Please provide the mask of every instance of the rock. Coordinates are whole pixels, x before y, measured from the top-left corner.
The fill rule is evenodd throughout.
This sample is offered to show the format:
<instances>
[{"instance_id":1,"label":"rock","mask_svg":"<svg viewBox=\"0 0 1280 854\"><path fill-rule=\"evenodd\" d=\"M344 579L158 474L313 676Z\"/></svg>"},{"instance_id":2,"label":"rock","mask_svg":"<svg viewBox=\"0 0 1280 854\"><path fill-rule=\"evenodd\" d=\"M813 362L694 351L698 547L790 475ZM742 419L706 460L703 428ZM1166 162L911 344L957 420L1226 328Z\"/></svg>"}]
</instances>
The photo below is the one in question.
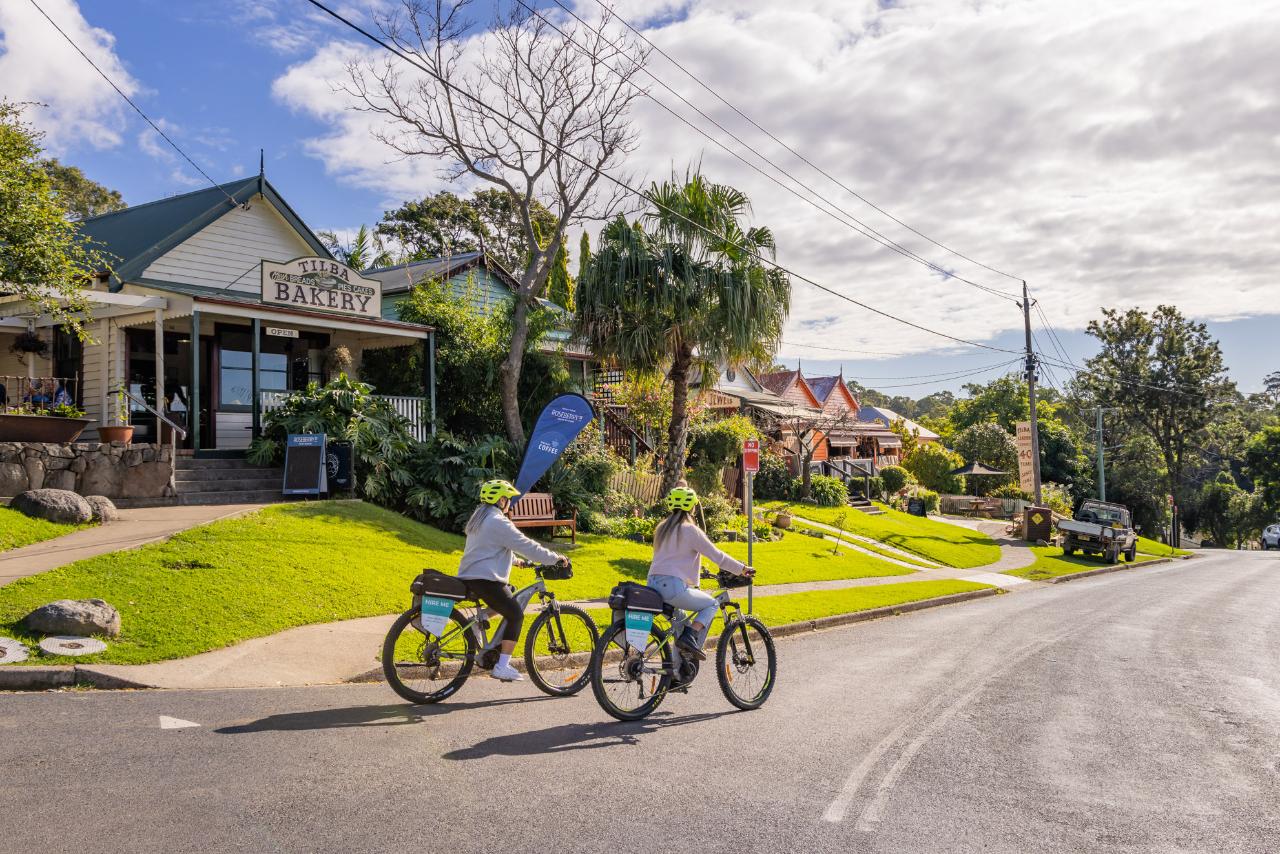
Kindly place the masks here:
<instances>
[{"instance_id":1,"label":"rock","mask_svg":"<svg viewBox=\"0 0 1280 854\"><path fill-rule=\"evenodd\" d=\"M34 457L29 455L23 460L23 464L31 490L39 490L44 487L45 469L42 460L38 457Z\"/></svg>"},{"instance_id":2,"label":"rock","mask_svg":"<svg viewBox=\"0 0 1280 854\"><path fill-rule=\"evenodd\" d=\"M95 454L86 461L86 468L81 477L81 490L86 494L99 494L111 496L120 496L124 478L124 470L120 467L108 456L100 454Z\"/></svg>"},{"instance_id":3,"label":"rock","mask_svg":"<svg viewBox=\"0 0 1280 854\"><path fill-rule=\"evenodd\" d=\"M77 636L102 635L114 637L120 633L121 619L118 611L103 600L97 599L82 600L59 600L36 609L23 618L22 624L27 630L51 635L73 635Z\"/></svg>"},{"instance_id":4,"label":"rock","mask_svg":"<svg viewBox=\"0 0 1280 854\"><path fill-rule=\"evenodd\" d=\"M76 484L76 477L75 473L69 470L63 469L64 470L51 471L46 474L44 488L68 491L74 491Z\"/></svg>"},{"instance_id":5,"label":"rock","mask_svg":"<svg viewBox=\"0 0 1280 854\"><path fill-rule=\"evenodd\" d=\"M105 496L97 495L91 495L84 498L93 510L93 521L108 522L119 520L120 516L118 509L110 499Z\"/></svg>"},{"instance_id":6,"label":"rock","mask_svg":"<svg viewBox=\"0 0 1280 854\"><path fill-rule=\"evenodd\" d=\"M119 496L127 498L137 498L158 497L164 495L169 484L170 468L167 464L153 463L143 463L126 468Z\"/></svg>"},{"instance_id":7,"label":"rock","mask_svg":"<svg viewBox=\"0 0 1280 854\"><path fill-rule=\"evenodd\" d=\"M70 524L81 524L91 521L93 514L92 509L82 496L68 490L58 489L32 489L17 495L13 500L10 506L26 515L54 522Z\"/></svg>"},{"instance_id":8,"label":"rock","mask_svg":"<svg viewBox=\"0 0 1280 854\"><path fill-rule=\"evenodd\" d=\"M29 489L29 483L25 468L20 464L13 462L0 463L0 495L9 496L16 495Z\"/></svg>"}]
</instances>

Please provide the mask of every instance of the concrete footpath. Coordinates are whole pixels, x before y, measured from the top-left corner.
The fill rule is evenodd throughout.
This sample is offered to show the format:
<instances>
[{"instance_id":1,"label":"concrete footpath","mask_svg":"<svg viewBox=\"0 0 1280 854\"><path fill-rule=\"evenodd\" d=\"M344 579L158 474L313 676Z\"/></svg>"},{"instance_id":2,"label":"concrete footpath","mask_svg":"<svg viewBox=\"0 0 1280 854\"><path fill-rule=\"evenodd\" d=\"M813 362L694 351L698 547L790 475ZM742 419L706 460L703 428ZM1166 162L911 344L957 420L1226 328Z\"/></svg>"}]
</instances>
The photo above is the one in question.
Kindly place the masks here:
<instances>
[{"instance_id":1,"label":"concrete footpath","mask_svg":"<svg viewBox=\"0 0 1280 854\"><path fill-rule=\"evenodd\" d=\"M267 504L236 504L232 505L200 505L121 510L119 520L101 525L82 529L60 537L5 552L0 552L0 586L81 560L107 553L131 549L166 539L181 531L262 509Z\"/></svg>"}]
</instances>

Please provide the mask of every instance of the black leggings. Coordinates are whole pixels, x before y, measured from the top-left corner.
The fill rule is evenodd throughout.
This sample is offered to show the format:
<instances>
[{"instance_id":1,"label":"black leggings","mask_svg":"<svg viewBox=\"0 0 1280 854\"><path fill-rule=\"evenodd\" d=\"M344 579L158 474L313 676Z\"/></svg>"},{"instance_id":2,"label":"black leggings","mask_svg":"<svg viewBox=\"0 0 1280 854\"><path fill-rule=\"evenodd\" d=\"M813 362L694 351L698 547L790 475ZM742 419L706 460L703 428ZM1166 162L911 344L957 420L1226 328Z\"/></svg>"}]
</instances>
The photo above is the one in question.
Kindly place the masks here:
<instances>
[{"instance_id":1,"label":"black leggings","mask_svg":"<svg viewBox=\"0 0 1280 854\"><path fill-rule=\"evenodd\" d=\"M519 637L524 617L523 609L512 594L512 587L499 581L467 579L467 584L473 595L480 599L483 603L506 619L500 640L515 642Z\"/></svg>"}]
</instances>

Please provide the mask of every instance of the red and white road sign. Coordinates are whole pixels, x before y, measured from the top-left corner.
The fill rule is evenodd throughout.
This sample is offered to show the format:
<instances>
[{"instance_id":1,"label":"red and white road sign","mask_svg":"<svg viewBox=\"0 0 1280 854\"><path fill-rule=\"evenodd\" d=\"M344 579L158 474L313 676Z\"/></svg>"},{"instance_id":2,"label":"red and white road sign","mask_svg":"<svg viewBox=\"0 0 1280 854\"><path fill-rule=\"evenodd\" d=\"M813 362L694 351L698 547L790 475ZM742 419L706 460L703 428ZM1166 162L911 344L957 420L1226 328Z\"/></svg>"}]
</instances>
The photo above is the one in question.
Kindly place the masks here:
<instances>
[{"instance_id":1,"label":"red and white road sign","mask_svg":"<svg viewBox=\"0 0 1280 854\"><path fill-rule=\"evenodd\" d=\"M744 471L754 473L759 471L760 467L759 452L759 440L752 440L748 439L743 441L742 458Z\"/></svg>"}]
</instances>

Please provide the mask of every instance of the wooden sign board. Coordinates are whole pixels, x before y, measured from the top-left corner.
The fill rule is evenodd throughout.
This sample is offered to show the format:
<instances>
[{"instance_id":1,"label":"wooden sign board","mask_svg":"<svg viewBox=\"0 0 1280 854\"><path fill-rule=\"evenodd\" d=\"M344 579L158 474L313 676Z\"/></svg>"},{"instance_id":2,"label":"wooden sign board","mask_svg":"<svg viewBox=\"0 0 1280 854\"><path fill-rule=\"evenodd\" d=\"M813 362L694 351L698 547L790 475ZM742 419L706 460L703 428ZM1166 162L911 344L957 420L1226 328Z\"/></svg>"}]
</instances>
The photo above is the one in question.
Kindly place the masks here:
<instances>
[{"instance_id":1,"label":"wooden sign board","mask_svg":"<svg viewBox=\"0 0 1280 854\"><path fill-rule=\"evenodd\" d=\"M1035 488L1034 481L1034 454L1030 422L1016 422L1016 444L1018 455L1018 460L1020 487L1024 492L1033 493Z\"/></svg>"}]
</instances>

